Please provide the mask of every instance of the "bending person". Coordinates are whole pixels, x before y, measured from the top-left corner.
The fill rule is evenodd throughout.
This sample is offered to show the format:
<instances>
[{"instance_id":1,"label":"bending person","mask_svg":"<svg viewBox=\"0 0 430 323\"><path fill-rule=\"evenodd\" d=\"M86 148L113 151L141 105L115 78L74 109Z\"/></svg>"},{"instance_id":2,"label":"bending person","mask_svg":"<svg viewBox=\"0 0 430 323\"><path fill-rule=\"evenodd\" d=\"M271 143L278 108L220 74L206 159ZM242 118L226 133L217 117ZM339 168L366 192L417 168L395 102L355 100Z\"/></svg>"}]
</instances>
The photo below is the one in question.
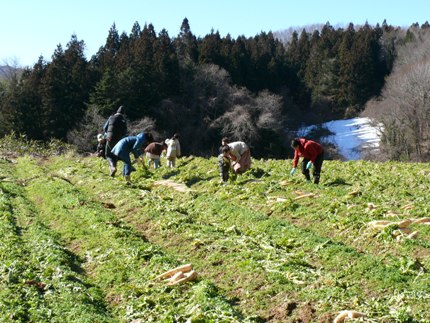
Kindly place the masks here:
<instances>
[{"instance_id":1,"label":"bending person","mask_svg":"<svg viewBox=\"0 0 430 323\"><path fill-rule=\"evenodd\" d=\"M153 135L146 133L141 132L135 136L128 136L120 140L113 148L111 152L114 157L112 160L114 167L116 168L117 161L120 160L124 162L122 174L127 182L130 182L130 178L131 172L136 170L132 165L130 157L130 153L134 154L135 159L139 158L143 152L143 145L145 141L151 141Z\"/></svg>"},{"instance_id":2,"label":"bending person","mask_svg":"<svg viewBox=\"0 0 430 323\"><path fill-rule=\"evenodd\" d=\"M324 150L322 146L318 143L314 141L303 138L296 138L291 141L291 146L295 152L293 162L293 167L290 173L291 176L295 173L300 157L303 157L302 166L302 172L308 181L311 181L309 169L314 165L313 175L315 184L319 184L321 170L324 158Z\"/></svg>"},{"instance_id":3,"label":"bending person","mask_svg":"<svg viewBox=\"0 0 430 323\"><path fill-rule=\"evenodd\" d=\"M161 166L160 162L160 158L163 151L167 150L167 144L164 142L151 142L145 149L146 156L148 160L148 167L150 167L152 161L154 164L154 169L155 169Z\"/></svg>"},{"instance_id":4,"label":"bending person","mask_svg":"<svg viewBox=\"0 0 430 323\"><path fill-rule=\"evenodd\" d=\"M228 146L229 148L228 152L231 159L234 161L233 166L234 172L237 174L242 174L251 167L251 155L249 147L246 143L241 141L229 142L228 138L222 138L222 146Z\"/></svg>"}]
</instances>

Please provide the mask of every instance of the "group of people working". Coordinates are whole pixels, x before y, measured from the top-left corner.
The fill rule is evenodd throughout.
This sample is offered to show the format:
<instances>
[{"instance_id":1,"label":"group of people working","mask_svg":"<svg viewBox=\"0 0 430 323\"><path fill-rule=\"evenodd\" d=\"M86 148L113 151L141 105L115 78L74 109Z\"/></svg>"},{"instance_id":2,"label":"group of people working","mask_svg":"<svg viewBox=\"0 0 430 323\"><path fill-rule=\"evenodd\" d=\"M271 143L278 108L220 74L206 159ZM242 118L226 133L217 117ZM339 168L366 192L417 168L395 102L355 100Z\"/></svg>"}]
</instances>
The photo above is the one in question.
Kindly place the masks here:
<instances>
[{"instance_id":1,"label":"group of people working","mask_svg":"<svg viewBox=\"0 0 430 323\"><path fill-rule=\"evenodd\" d=\"M117 164L120 159L123 163L123 167L122 174L127 182L131 180L130 176L132 172L136 170L132 164L140 160L143 162L142 154L145 153L148 161L148 167L152 164L154 168L160 167L160 157L163 151L166 151L166 156L168 161L167 165L175 168L176 158L181 155L179 139L179 134L174 134L173 137L162 142L155 142L153 135L149 132L142 132L135 135L127 135L127 124L125 116L125 110L123 106L120 106L115 114L109 117L103 128L104 134L99 134L98 137L97 155L106 159L108 163L110 171L110 176L114 177L117 170ZM130 154L134 154L134 162L131 161Z\"/></svg>"},{"instance_id":2,"label":"group of people working","mask_svg":"<svg viewBox=\"0 0 430 323\"><path fill-rule=\"evenodd\" d=\"M123 167L122 174L127 182L130 182L130 173L136 170L132 164L139 160L143 160L142 155L145 151L149 167L152 163L154 168L160 167L160 157L163 151L166 151L167 167L175 167L177 158L181 156L179 134L174 134L173 137L162 142L155 142L151 132L142 132L134 136L127 136L127 125L124 106L120 106L115 114L109 117L103 128L105 134L99 134L98 137L97 155L103 157L107 160L110 171L110 176L115 176L117 169L117 164L120 159L124 163ZM227 138L223 138L221 142L218 158L218 168L222 183L228 182L229 174L231 170L236 174L242 174L251 167L251 154L249 146L244 141L236 141L232 142ZM313 165L313 179L315 184L319 184L321 170L324 157L324 149L319 143L305 138L296 138L291 141L291 146L294 150L293 167L290 173L291 177L295 174L300 158L303 157L302 166L302 172L306 179L310 181L310 170ZM134 161L132 162L130 158L130 154L134 155Z\"/></svg>"},{"instance_id":3,"label":"group of people working","mask_svg":"<svg viewBox=\"0 0 430 323\"><path fill-rule=\"evenodd\" d=\"M229 142L228 138L223 138L218 157L218 168L222 183L228 182L230 169L232 168L236 174L241 174L251 167L251 156L249 147L243 141ZM324 149L320 144L314 141L303 138L296 138L291 141L291 146L294 150L293 168L290 172L291 177L295 174L300 157L303 157L302 166L302 172L306 179L310 182L310 170L313 165L313 178L315 184L319 184L322 165L324 158Z\"/></svg>"}]
</instances>

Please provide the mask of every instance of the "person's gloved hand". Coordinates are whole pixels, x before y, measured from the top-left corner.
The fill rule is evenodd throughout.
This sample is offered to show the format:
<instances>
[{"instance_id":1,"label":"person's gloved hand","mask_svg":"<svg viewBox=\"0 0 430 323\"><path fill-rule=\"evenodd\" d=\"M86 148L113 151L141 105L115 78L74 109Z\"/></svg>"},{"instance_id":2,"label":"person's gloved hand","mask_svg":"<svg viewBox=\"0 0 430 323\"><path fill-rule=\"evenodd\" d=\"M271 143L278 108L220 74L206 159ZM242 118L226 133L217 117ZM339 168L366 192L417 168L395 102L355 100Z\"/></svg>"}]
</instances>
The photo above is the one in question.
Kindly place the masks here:
<instances>
[{"instance_id":1,"label":"person's gloved hand","mask_svg":"<svg viewBox=\"0 0 430 323\"><path fill-rule=\"evenodd\" d=\"M290 170L290 175L293 176L296 171L296 168L292 168L291 172Z\"/></svg>"},{"instance_id":2,"label":"person's gloved hand","mask_svg":"<svg viewBox=\"0 0 430 323\"><path fill-rule=\"evenodd\" d=\"M312 167L312 163L313 162L309 161L306 166L306 168L307 170L311 168Z\"/></svg>"}]
</instances>

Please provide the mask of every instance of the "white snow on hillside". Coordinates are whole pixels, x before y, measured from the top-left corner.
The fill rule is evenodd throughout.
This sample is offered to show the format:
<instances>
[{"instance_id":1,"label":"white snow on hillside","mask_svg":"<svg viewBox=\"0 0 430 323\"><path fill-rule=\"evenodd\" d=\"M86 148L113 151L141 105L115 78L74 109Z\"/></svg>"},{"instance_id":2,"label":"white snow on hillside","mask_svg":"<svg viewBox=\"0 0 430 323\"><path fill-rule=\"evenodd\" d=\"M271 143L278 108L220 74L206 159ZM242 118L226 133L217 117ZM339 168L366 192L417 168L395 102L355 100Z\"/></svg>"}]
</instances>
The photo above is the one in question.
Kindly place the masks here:
<instances>
[{"instance_id":1,"label":"white snow on hillside","mask_svg":"<svg viewBox=\"0 0 430 323\"><path fill-rule=\"evenodd\" d=\"M360 118L362 117L345 120L337 120L328 122L321 125L323 127L327 129L334 134L323 138L320 141L332 143L338 147L338 152L347 160L357 160L362 159L364 151L376 152L379 148L380 136L380 128L371 125L371 120L367 118ZM316 126L310 126L299 130L298 135L301 136L306 136L306 134Z\"/></svg>"}]
</instances>

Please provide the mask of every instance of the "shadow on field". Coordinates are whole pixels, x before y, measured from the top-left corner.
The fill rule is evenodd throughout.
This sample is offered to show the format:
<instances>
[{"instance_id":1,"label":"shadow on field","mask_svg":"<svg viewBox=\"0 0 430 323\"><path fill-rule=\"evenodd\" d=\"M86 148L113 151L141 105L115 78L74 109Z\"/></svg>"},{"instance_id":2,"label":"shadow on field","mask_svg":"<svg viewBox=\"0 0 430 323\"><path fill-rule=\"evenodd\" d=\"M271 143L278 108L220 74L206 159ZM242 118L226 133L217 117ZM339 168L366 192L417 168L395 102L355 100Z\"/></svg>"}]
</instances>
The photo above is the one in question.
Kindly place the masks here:
<instances>
[{"instance_id":1,"label":"shadow on field","mask_svg":"<svg viewBox=\"0 0 430 323\"><path fill-rule=\"evenodd\" d=\"M162 178L165 179L169 179L171 177L175 176L179 174L179 170L176 170L172 171L163 175Z\"/></svg>"},{"instance_id":2,"label":"shadow on field","mask_svg":"<svg viewBox=\"0 0 430 323\"><path fill-rule=\"evenodd\" d=\"M201 181L210 181L212 179L217 177L218 176L202 177L197 176L190 178L184 183L189 187L195 184L196 184Z\"/></svg>"},{"instance_id":3,"label":"shadow on field","mask_svg":"<svg viewBox=\"0 0 430 323\"><path fill-rule=\"evenodd\" d=\"M342 185L351 186L353 185L349 183L344 180L345 179L340 178L336 178L335 180L324 185L327 186L340 186Z\"/></svg>"}]
</instances>

